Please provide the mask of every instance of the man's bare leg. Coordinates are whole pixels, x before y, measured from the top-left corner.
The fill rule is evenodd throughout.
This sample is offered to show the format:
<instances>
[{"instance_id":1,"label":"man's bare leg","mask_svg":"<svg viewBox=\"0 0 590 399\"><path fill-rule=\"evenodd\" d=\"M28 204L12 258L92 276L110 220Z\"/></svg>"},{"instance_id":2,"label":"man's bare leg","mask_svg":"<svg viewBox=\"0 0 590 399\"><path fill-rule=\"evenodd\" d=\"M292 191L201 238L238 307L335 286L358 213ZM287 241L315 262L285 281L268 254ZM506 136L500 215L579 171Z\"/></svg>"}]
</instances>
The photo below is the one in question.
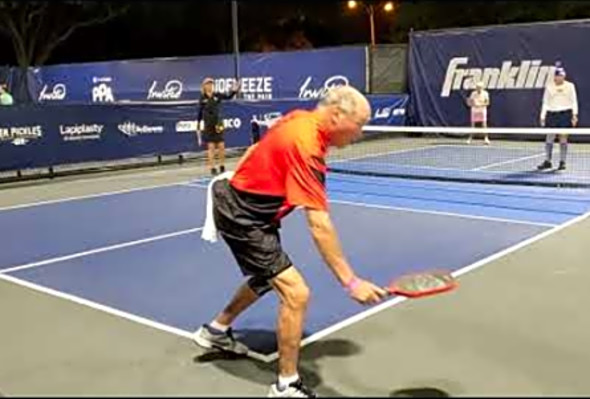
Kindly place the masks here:
<instances>
[{"instance_id":1,"label":"man's bare leg","mask_svg":"<svg viewBox=\"0 0 590 399\"><path fill-rule=\"evenodd\" d=\"M277 333L279 356L279 378L286 378L298 376L297 368L299 357L300 347L304 321L310 295L310 291L301 274L297 271L295 267L290 267L281 273L272 280L272 285L280 298L278 325Z\"/></svg>"},{"instance_id":2,"label":"man's bare leg","mask_svg":"<svg viewBox=\"0 0 590 399\"><path fill-rule=\"evenodd\" d=\"M194 341L199 345L205 348L214 348L239 354L247 354L249 350L248 347L234 338L230 327L233 321L244 311L259 299L260 295L253 291L247 283L243 283L238 289L230 301L220 313L209 323L204 325L196 331L193 337Z\"/></svg>"},{"instance_id":3,"label":"man's bare leg","mask_svg":"<svg viewBox=\"0 0 590 399\"><path fill-rule=\"evenodd\" d=\"M231 300L226 306L213 320L221 325L230 326L237 317L259 299L259 296L249 287L248 283L243 283L238 289Z\"/></svg>"}]
</instances>

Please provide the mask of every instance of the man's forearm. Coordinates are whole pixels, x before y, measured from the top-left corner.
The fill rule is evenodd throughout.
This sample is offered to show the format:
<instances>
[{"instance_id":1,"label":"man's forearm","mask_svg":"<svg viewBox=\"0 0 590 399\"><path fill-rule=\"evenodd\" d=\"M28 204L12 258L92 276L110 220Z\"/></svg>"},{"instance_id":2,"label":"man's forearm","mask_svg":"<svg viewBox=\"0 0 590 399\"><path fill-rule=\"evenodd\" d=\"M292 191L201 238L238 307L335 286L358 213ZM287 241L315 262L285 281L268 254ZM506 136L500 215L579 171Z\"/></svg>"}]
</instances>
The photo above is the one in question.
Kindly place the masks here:
<instances>
[{"instance_id":1,"label":"man's forearm","mask_svg":"<svg viewBox=\"0 0 590 399\"><path fill-rule=\"evenodd\" d=\"M327 212L308 210L307 215L308 222L312 236L317 247L324 260L342 285L346 285L352 280L355 275L351 267L348 263L343 252L335 229L332 224L329 216Z\"/></svg>"}]
</instances>

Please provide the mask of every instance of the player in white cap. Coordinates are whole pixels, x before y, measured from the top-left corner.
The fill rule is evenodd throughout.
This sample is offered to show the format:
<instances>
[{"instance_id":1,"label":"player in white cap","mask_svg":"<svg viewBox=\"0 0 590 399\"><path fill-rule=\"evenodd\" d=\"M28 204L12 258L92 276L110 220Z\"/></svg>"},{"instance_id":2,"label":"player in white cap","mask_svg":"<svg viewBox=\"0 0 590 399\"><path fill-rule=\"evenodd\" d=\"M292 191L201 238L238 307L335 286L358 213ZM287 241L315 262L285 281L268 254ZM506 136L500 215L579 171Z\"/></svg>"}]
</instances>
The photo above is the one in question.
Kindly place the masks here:
<instances>
[{"instance_id":1,"label":"player in white cap","mask_svg":"<svg viewBox=\"0 0 590 399\"><path fill-rule=\"evenodd\" d=\"M540 120L541 126L553 128L569 128L577 126L578 120L578 104L575 84L566 80L566 72L564 68L559 65L555 70L554 80L546 86L543 98ZM546 158L544 162L538 166L539 170L552 169L552 152L556 134L547 134L545 145ZM560 161L558 170L566 170L566 160L568 147L567 134L559 134L560 148Z\"/></svg>"}]
</instances>

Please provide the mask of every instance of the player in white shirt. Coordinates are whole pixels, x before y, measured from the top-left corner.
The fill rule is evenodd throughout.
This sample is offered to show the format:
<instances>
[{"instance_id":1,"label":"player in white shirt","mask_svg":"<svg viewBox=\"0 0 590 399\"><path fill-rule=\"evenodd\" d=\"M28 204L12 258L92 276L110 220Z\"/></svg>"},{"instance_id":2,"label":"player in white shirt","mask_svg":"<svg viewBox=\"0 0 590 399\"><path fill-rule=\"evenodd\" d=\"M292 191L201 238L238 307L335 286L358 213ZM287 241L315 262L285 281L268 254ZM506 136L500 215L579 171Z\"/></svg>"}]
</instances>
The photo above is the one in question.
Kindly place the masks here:
<instances>
[{"instance_id":1,"label":"player in white shirt","mask_svg":"<svg viewBox=\"0 0 590 399\"><path fill-rule=\"evenodd\" d=\"M571 82L565 80L566 76L565 70L561 67L557 67L555 71L554 81L546 86L543 98L540 120L541 126L556 128L569 128L577 126L578 120L578 105L575 85ZM552 169L552 152L556 134L548 134L545 141L546 158L544 162L538 166L538 170ZM568 145L567 138L567 134L559 134L560 150L560 161L558 170L565 170Z\"/></svg>"},{"instance_id":2,"label":"player in white shirt","mask_svg":"<svg viewBox=\"0 0 590 399\"><path fill-rule=\"evenodd\" d=\"M480 81L476 83L476 90L473 91L467 101L468 105L470 106L471 120L471 127L478 127L487 128L487 108L490 104L489 93L484 88L483 82ZM487 132L484 135L484 142L487 144L491 144ZM470 144L472 140L472 135L470 134L466 143Z\"/></svg>"}]
</instances>

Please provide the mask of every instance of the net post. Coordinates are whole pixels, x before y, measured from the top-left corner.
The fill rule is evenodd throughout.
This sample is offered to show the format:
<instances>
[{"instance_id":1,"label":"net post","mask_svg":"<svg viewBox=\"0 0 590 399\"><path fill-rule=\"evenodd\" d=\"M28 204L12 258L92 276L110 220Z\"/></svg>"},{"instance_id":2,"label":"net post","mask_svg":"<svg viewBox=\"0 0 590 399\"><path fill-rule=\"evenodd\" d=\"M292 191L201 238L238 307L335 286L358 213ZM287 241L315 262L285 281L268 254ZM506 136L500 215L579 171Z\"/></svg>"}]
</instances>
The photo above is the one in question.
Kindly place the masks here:
<instances>
[{"instance_id":1,"label":"net post","mask_svg":"<svg viewBox=\"0 0 590 399\"><path fill-rule=\"evenodd\" d=\"M232 31L233 41L234 63L234 71L236 84L240 84L240 75L239 52L239 46L238 23L238 5L236 0L232 0L231 5ZM240 92L237 93L235 98L239 98Z\"/></svg>"}]
</instances>

